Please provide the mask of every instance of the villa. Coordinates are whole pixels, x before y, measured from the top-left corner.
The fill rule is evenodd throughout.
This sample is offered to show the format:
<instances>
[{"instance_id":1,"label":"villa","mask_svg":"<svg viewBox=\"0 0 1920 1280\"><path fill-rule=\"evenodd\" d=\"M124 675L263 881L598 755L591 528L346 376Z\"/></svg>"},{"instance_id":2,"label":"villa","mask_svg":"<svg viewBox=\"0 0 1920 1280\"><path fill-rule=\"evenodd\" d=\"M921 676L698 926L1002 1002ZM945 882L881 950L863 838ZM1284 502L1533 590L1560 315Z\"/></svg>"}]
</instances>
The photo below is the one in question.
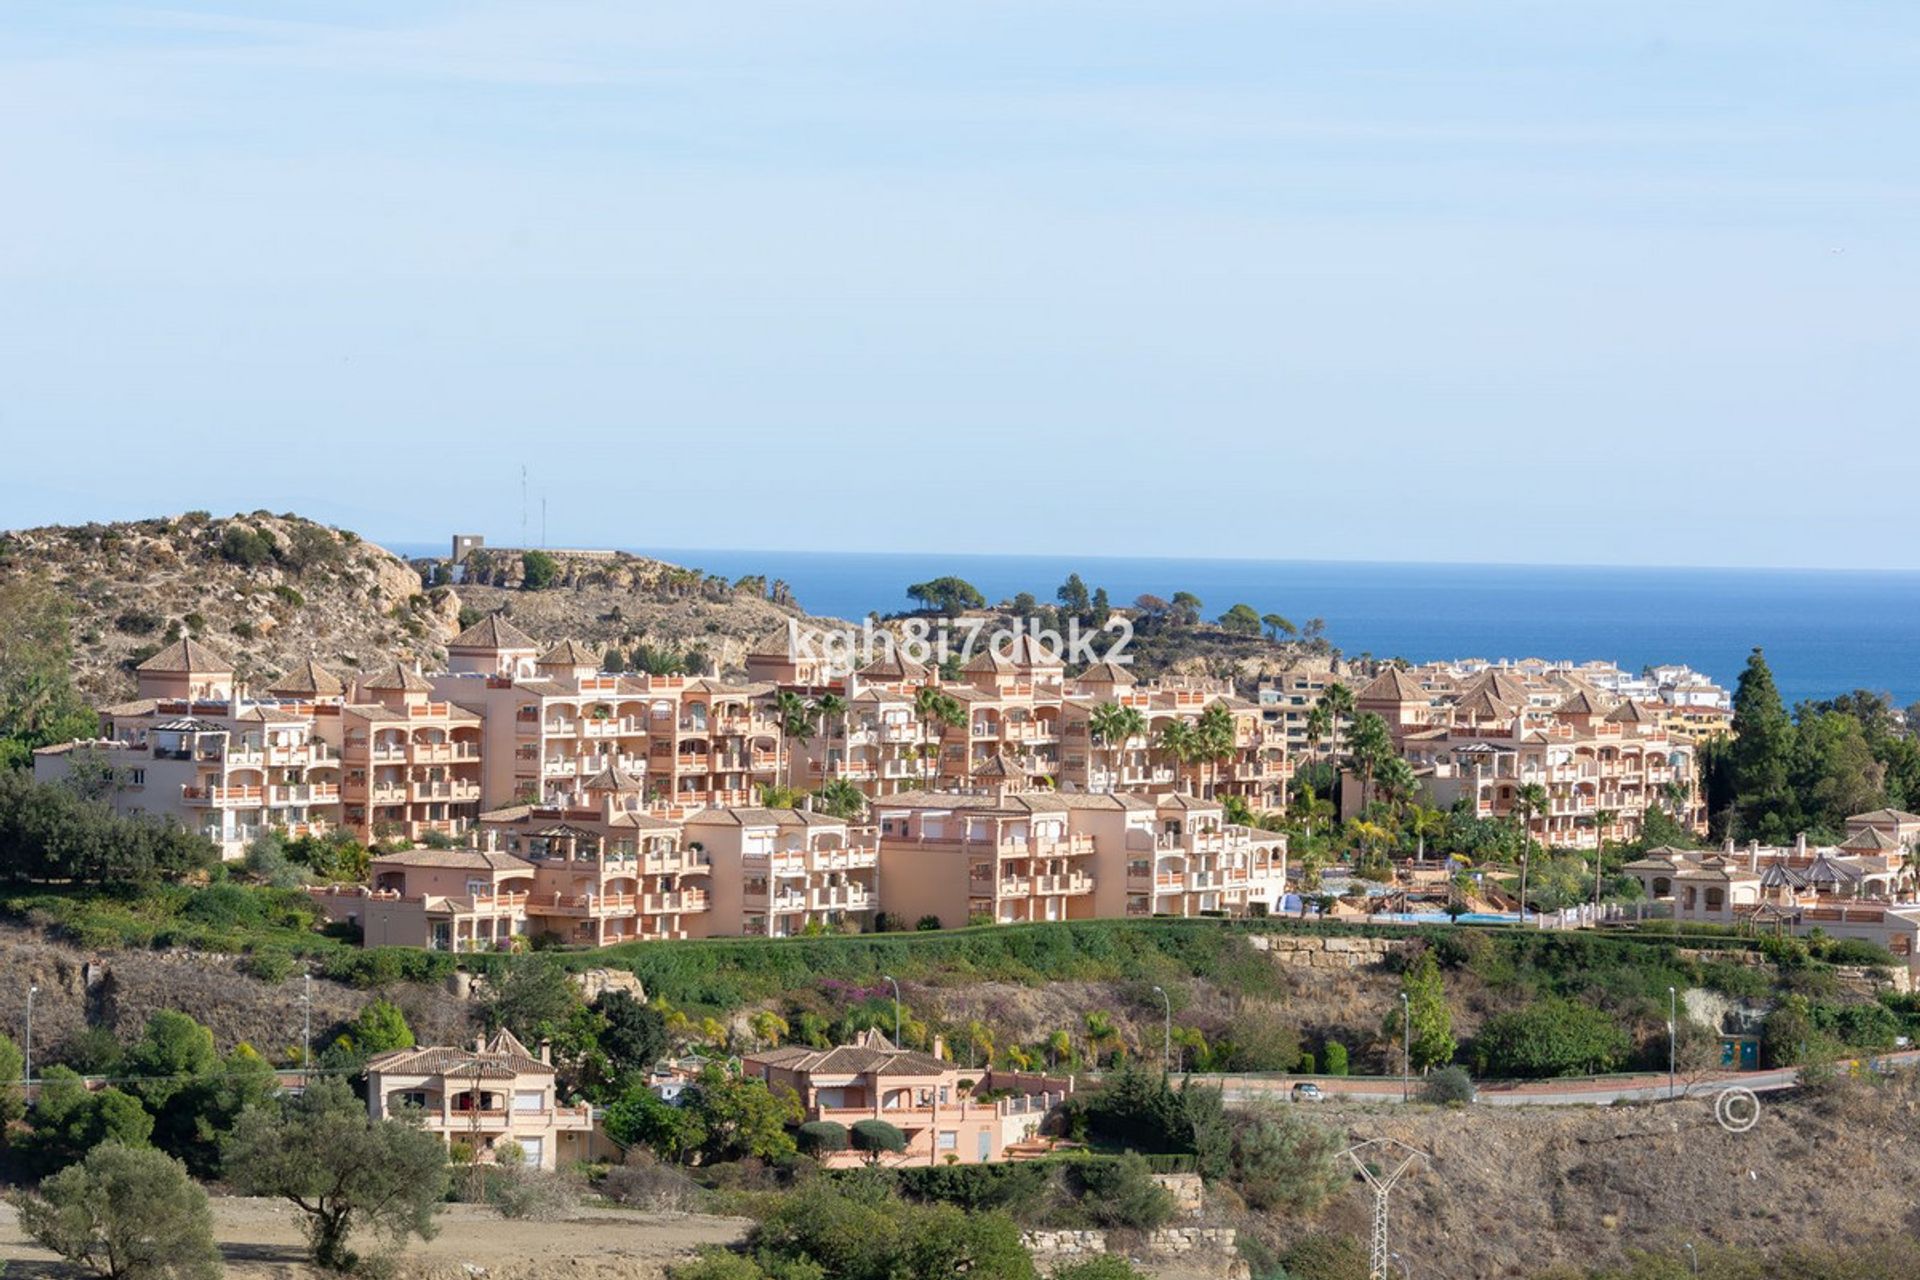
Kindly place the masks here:
<instances>
[{"instance_id":1,"label":"villa","mask_svg":"<svg viewBox=\"0 0 1920 1280\"><path fill-rule=\"evenodd\" d=\"M897 1047L878 1030L868 1030L853 1045L821 1050L795 1044L747 1055L741 1059L741 1074L776 1088L784 1086L800 1096L805 1121L834 1123L850 1129L862 1120L881 1120L899 1129L906 1141L904 1152L875 1155L851 1149L825 1153L821 1162L835 1168L875 1161L893 1166L991 1163L1019 1155L1022 1144L1032 1142L1049 1113L1073 1092L1074 1079L988 1069L969 1071L943 1059L938 1041L932 1054Z\"/></svg>"},{"instance_id":2,"label":"villa","mask_svg":"<svg viewBox=\"0 0 1920 1280\"><path fill-rule=\"evenodd\" d=\"M503 1144L513 1143L526 1167L552 1170L594 1156L594 1120L589 1105L562 1105L556 1095L556 1073L544 1042L535 1058L511 1032L501 1029L490 1040L480 1036L471 1048L421 1047L398 1050L376 1056L367 1063L368 1109L375 1120L401 1114L418 1114L425 1129L450 1145L464 1144L479 1163L496 1162Z\"/></svg>"}]
</instances>

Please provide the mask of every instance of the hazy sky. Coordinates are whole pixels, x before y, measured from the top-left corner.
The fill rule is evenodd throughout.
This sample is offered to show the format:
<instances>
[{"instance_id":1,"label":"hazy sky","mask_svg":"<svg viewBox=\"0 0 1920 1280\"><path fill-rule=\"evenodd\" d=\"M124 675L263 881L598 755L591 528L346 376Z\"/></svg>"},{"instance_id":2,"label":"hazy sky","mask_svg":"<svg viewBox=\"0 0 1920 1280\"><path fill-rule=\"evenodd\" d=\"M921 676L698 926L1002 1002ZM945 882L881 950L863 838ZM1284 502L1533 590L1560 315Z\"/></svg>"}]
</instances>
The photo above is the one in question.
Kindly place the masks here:
<instances>
[{"instance_id":1,"label":"hazy sky","mask_svg":"<svg viewBox=\"0 0 1920 1280\"><path fill-rule=\"evenodd\" d=\"M916 3L130 4L20 0L0 13L0 527L205 509L293 509L391 540L438 538L457 527L517 541L523 462L553 543L1342 558L1919 567L1920 405L1920 4L1603 0Z\"/></svg>"}]
</instances>

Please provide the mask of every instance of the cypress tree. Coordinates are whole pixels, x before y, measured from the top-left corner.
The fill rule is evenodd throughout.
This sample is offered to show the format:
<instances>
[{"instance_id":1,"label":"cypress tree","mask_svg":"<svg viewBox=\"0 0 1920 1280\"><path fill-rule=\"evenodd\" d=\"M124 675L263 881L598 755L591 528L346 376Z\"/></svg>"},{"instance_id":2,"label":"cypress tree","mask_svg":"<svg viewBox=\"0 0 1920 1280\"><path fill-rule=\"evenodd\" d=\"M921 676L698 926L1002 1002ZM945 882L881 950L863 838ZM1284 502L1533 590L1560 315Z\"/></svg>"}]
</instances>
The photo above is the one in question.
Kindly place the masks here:
<instances>
[{"instance_id":1,"label":"cypress tree","mask_svg":"<svg viewBox=\"0 0 1920 1280\"><path fill-rule=\"evenodd\" d=\"M1733 701L1733 739L1728 759L1733 796L1733 833L1736 838L1781 843L1790 840L1799 822L1798 808L1790 783L1796 733L1760 647L1754 648L1738 681Z\"/></svg>"}]
</instances>

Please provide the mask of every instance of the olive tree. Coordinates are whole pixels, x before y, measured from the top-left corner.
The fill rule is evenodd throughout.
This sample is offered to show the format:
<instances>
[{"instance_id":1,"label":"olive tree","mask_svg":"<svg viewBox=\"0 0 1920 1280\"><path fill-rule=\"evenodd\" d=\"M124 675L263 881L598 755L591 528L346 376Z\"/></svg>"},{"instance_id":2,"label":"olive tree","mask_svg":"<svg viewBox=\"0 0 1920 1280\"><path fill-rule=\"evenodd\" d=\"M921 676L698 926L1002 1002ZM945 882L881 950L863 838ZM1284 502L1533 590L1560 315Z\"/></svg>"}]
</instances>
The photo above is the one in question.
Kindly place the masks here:
<instances>
[{"instance_id":1,"label":"olive tree","mask_svg":"<svg viewBox=\"0 0 1920 1280\"><path fill-rule=\"evenodd\" d=\"M213 1280L222 1273L206 1195L188 1176L184 1164L158 1151L106 1142L93 1148L83 1160L42 1181L37 1191L19 1199L20 1225L40 1245L111 1280Z\"/></svg>"},{"instance_id":2,"label":"olive tree","mask_svg":"<svg viewBox=\"0 0 1920 1280\"><path fill-rule=\"evenodd\" d=\"M440 1140L412 1123L394 1119L375 1120L342 1080L327 1079L314 1082L301 1096L243 1113L228 1145L226 1168L229 1179L244 1192L287 1199L308 1216L307 1230L315 1262L324 1268L348 1271L358 1260L346 1245L355 1229L366 1229L397 1246L413 1235L426 1240L436 1232L434 1216L448 1185L447 1152Z\"/></svg>"}]
</instances>

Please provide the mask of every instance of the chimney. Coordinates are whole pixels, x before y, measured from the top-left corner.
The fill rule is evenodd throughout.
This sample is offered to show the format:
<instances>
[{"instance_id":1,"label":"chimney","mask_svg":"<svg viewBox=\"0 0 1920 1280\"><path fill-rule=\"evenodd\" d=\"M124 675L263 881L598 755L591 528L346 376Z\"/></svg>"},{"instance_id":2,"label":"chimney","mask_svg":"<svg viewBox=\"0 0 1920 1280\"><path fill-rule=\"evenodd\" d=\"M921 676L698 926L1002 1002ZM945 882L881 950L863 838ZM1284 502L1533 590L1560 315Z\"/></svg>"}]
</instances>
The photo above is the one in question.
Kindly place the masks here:
<instances>
[{"instance_id":1,"label":"chimney","mask_svg":"<svg viewBox=\"0 0 1920 1280\"><path fill-rule=\"evenodd\" d=\"M946 1043L943 1035L936 1034L933 1039L931 1052L934 1057L944 1060L947 1056Z\"/></svg>"},{"instance_id":2,"label":"chimney","mask_svg":"<svg viewBox=\"0 0 1920 1280\"><path fill-rule=\"evenodd\" d=\"M1807 853L1807 839L1805 831L1802 831L1796 834L1795 847L1795 856L1798 858L1804 858Z\"/></svg>"},{"instance_id":3,"label":"chimney","mask_svg":"<svg viewBox=\"0 0 1920 1280\"><path fill-rule=\"evenodd\" d=\"M551 1065L551 1041L543 1038L539 1043L538 1052L541 1063L545 1065Z\"/></svg>"},{"instance_id":4,"label":"chimney","mask_svg":"<svg viewBox=\"0 0 1920 1280\"><path fill-rule=\"evenodd\" d=\"M484 1052L485 1048L485 1038L484 1033L477 1033L474 1039L474 1051L477 1053Z\"/></svg>"},{"instance_id":5,"label":"chimney","mask_svg":"<svg viewBox=\"0 0 1920 1280\"><path fill-rule=\"evenodd\" d=\"M1732 836L1727 836L1724 841L1723 846L1723 853L1727 855L1733 854L1735 850L1735 842Z\"/></svg>"},{"instance_id":6,"label":"chimney","mask_svg":"<svg viewBox=\"0 0 1920 1280\"><path fill-rule=\"evenodd\" d=\"M1750 871L1757 871L1758 867L1760 844L1757 839L1751 839L1748 846L1748 865Z\"/></svg>"}]
</instances>

